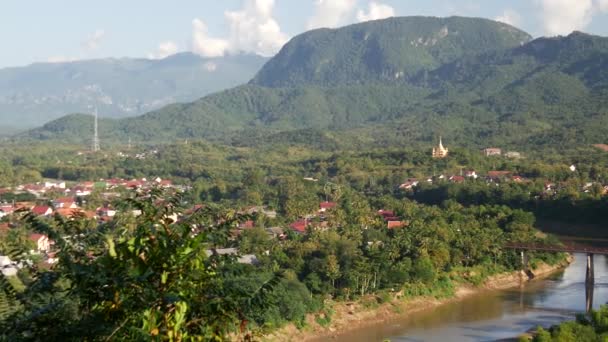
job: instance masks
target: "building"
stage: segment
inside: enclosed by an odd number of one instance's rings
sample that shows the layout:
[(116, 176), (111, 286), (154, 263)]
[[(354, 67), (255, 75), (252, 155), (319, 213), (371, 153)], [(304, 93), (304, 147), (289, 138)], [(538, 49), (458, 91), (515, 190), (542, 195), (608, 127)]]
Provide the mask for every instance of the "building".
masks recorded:
[(510, 152), (506, 152), (505, 155), (508, 158), (514, 159), (518, 159), (522, 158), (522, 156), (520, 152), (512, 151), (508, 151)]
[(502, 150), (499, 148), (486, 148), (482, 150), (483, 153), (486, 157), (491, 156), (499, 156), (502, 154)]
[(320, 205), (319, 213), (323, 213), (328, 211), (336, 207), (337, 204), (338, 203), (325, 201), (326, 202), (321, 202)]
[(53, 210), (48, 206), (35, 206), (35, 207), (31, 209), (31, 211), (34, 215), (39, 216), (48, 216), (52, 214), (53, 212)]
[(439, 137), (439, 142), (438, 146), (432, 149), (432, 157), (435, 158), (444, 158), (448, 156), (449, 150), (442, 145), (442, 139), (443, 138)]
[(35, 246), (36, 246), (34, 251), (39, 253), (42, 252), (47, 253), (50, 249), (50, 242), (47, 236), (43, 234), (30, 234), (28, 238), (29, 238), (30, 241), (34, 242)]

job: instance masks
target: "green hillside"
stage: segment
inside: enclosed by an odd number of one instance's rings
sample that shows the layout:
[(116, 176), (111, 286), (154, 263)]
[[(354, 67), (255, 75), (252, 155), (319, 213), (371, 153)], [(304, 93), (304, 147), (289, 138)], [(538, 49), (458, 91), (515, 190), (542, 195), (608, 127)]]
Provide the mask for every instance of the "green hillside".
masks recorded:
[(310, 84), (328, 86), (376, 81), (392, 81), (413, 76), (420, 70), (432, 70), (446, 63), (465, 56), (514, 47), (518, 46), (531, 40), (531, 36), (526, 33), (508, 25), (487, 20), (457, 17), (443, 18), (421, 17), (410, 17), (406, 18), (392, 18), (353, 25), (338, 29), (322, 29), (304, 33), (291, 40), (274, 58), (265, 65), (252, 81), (253, 84), (272, 87), (286, 87)]
[[(297, 37), (266, 65), (251, 83), (202, 98), (192, 103), (171, 105), (135, 118), (103, 121), (100, 128), (101, 139), (113, 143), (124, 143), (130, 138), (139, 142), (166, 142), (178, 139), (204, 139), (239, 145), (282, 144), (305, 144), (316, 146), (323, 140), (325, 146), (394, 145), (428, 144), (440, 134), (452, 144), (463, 146), (497, 145), (523, 149), (604, 142), (608, 125), (608, 92), (607, 88), (608, 38), (575, 33), (566, 37), (542, 38), (520, 45), (528, 35), (509, 26), (482, 19), (452, 18), (444, 19), (415, 17), (390, 19), (355, 25), (336, 30), (316, 30)], [(418, 61), (418, 67), (410, 60), (410, 73), (396, 79), (382, 79), (384, 72), (370, 69), (359, 47), (351, 45), (353, 33), (400, 27), (406, 40), (423, 33), (432, 35), (446, 25), (457, 28), (457, 38), (434, 46), (421, 48), (429, 58)], [(85, 124), (81, 119), (65, 118), (27, 133), (27, 138), (63, 139), (89, 144), (92, 120)], [(352, 59), (350, 65), (345, 61), (329, 70), (315, 74), (297, 65), (309, 65), (322, 71), (324, 63), (302, 53), (287, 54), (303, 40), (314, 46), (336, 45), (342, 47), (334, 52)], [(399, 47), (400, 36), (396, 33), (375, 50), (380, 54), (392, 54), (393, 47)], [(381, 65), (391, 68), (397, 63), (383, 61)], [(394, 56), (412, 56), (410, 50)], [(290, 66), (283, 72), (276, 65)], [(324, 84), (330, 77), (333, 84)], [(497, 35), (502, 39), (488, 39)]]

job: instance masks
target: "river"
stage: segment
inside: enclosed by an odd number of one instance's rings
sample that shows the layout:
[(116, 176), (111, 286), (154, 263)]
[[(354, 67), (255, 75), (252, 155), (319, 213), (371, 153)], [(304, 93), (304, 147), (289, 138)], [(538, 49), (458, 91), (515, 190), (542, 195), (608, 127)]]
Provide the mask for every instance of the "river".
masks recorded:
[[(336, 341), (352, 342), (365, 341), (406, 341), (410, 342), (427, 341), (493, 341), (515, 337), (539, 325), (547, 327), (565, 320), (572, 320), (576, 312), (585, 312), (585, 277), (586, 255), (576, 253), (574, 262), (564, 270), (549, 277), (525, 283), (523, 287), (506, 290), (489, 291), (478, 294), (425, 311), (415, 313), (408, 317), (396, 319), (385, 324), (363, 329), (338, 337)], [(593, 288), (593, 307), (597, 308), (608, 301), (608, 259), (600, 255), (595, 255), (595, 284)]]

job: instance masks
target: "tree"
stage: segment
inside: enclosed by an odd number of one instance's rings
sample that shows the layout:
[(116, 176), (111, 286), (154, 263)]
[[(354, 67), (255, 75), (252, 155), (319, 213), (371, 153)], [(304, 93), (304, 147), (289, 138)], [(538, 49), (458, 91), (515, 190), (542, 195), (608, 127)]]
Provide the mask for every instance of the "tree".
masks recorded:
[(174, 222), (170, 217), (175, 213), (182, 214), (179, 195), (169, 196), (158, 189), (147, 194), (141, 194), (118, 204), (122, 211), (138, 209), (142, 212), (130, 225), (120, 222), (83, 233), (79, 219), (60, 222), (65, 231), (75, 232), (67, 240), (50, 226), (30, 215), (26, 221), (35, 228), (48, 234), (60, 246), (59, 261), (52, 270), (35, 272), (34, 280), (26, 289), (21, 303), (25, 309), (3, 321), (3, 337), (9, 340), (35, 339), (48, 340), (148, 340), (153, 339), (174, 341), (197, 340), (223, 340), (230, 332), (245, 331), (249, 312), (264, 309), (268, 294), (280, 281), (278, 274), (264, 281), (250, 293), (226, 283), (228, 276), (239, 269), (234, 256), (224, 256), (213, 252), (209, 255), (207, 251), (227, 244), (231, 229), (240, 217), (234, 213), (207, 206)]

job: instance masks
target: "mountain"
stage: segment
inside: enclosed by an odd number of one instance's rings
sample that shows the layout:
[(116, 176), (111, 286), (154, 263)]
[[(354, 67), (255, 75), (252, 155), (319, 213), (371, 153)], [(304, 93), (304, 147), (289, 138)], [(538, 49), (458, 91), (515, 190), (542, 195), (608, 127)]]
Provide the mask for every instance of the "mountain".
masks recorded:
[(191, 101), (208, 94), (232, 87), (247, 81), (258, 71), (267, 59), (256, 55), (236, 55), (217, 58), (204, 58), (191, 53), (181, 53), (158, 60), (129, 58), (88, 60), (60, 63), (38, 63), (23, 67), (0, 69), (0, 124), (18, 127), (33, 127), (72, 112), (91, 112), (90, 105), (97, 104), (100, 116), (117, 118), (138, 115), (171, 103)]
[(358, 84), (371, 81), (392, 81), (396, 79), (409, 77), (424, 69), (434, 69), (446, 63), (465, 56), (519, 46), (532, 40), (530, 35), (509, 25), (485, 19), (455, 17), (445, 18), (421, 17), (410, 17), (406, 18), (392, 18), (367, 22), (349, 26), (339, 29), (320, 29), (304, 33), (294, 38), (283, 47), (279, 53), (266, 64), (250, 83), (257, 85), (271, 87), (283, 87), (310, 85), (331, 86), (349, 84)]
[[(120, 143), (131, 137), (139, 141), (171, 141), (177, 139), (207, 139), (242, 145), (268, 143), (303, 143), (309, 138), (326, 137), (328, 141), (351, 145), (363, 144), (402, 145), (432, 142), (439, 133), (452, 144), (471, 146), (499, 145), (504, 147), (525, 148), (559, 147), (575, 144), (604, 142), (608, 125), (608, 38), (576, 32), (566, 37), (542, 38), (527, 42), (528, 35), (508, 25), (477, 18), (409, 18), (405, 17), (358, 24), (335, 30), (315, 30), (294, 38), (248, 84), (207, 96), (191, 103), (171, 105), (138, 117), (103, 122), (102, 138)], [(74, 120), (61, 120), (29, 132), (28, 137), (38, 139), (65, 138)], [(381, 59), (377, 69), (370, 67), (376, 59), (368, 57), (366, 44), (376, 45), (376, 56), (399, 56), (399, 60)], [(81, 128), (85, 135), (73, 134), (70, 139), (81, 142), (89, 141), (92, 122), (89, 118), (89, 128)], [(400, 77), (389, 77), (394, 70), (404, 70)], [(383, 44), (371, 43), (373, 37), (382, 37)], [(387, 28), (402, 27), (389, 36)], [(351, 39), (356, 32), (364, 39)], [(334, 52), (329, 46), (340, 46)]]

